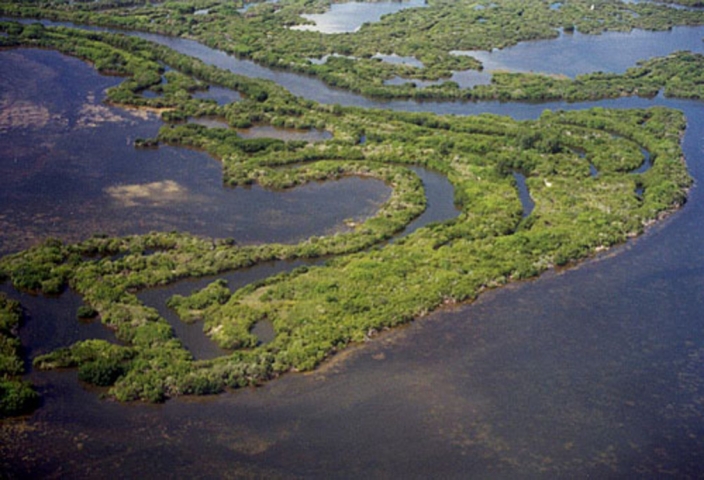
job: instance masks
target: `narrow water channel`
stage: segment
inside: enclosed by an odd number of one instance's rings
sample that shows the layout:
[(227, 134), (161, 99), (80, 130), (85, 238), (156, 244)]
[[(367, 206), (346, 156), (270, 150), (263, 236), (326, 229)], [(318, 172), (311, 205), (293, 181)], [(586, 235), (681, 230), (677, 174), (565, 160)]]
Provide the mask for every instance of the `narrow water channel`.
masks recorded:
[(531, 196), (526, 183), (526, 178), (524, 174), (514, 170), (513, 175), (514, 180), (515, 180), (519, 198), (521, 202), (523, 211), (521, 216), (524, 218), (528, 217), (532, 212), (535, 206), (535, 204)]
[[(442, 114), (474, 115), (484, 113), (507, 115), (520, 120), (534, 118), (544, 110), (600, 107), (609, 108), (637, 108), (650, 105), (649, 100), (631, 97), (574, 104), (560, 101), (535, 104), (526, 103), (480, 102), (446, 102), (403, 100), (376, 100), (343, 90), (330, 87), (313, 77), (266, 68), (248, 60), (242, 60), (192, 40), (141, 32), (132, 32), (93, 26), (78, 25), (68, 22), (56, 22), (41, 19), (42, 24), (49, 26), (64, 26), (99, 31), (107, 31), (135, 36), (171, 48), (180, 53), (197, 58), (208, 64), (242, 75), (274, 81), (294, 94), (320, 103), (369, 108), (381, 108), (405, 111), (424, 111)], [(658, 55), (682, 50), (701, 51), (704, 27), (676, 27), (671, 31), (683, 34), (662, 35), (663, 32), (638, 31), (629, 33), (615, 32), (607, 34), (610, 44), (608, 48), (593, 48), (603, 36), (583, 35), (559, 37), (564, 43), (560, 49), (554, 49), (552, 41), (525, 42), (493, 53), (498, 56), (505, 56), (505, 69), (514, 69), (513, 61), (518, 62), (528, 54), (517, 55), (512, 52), (528, 49), (529, 57), (536, 63), (528, 65), (516, 65), (515, 69), (561, 74), (559, 69), (550, 67), (552, 59), (559, 59), (561, 55), (585, 55), (589, 52), (592, 64), (601, 65), (602, 59), (607, 65), (595, 69), (606, 72), (623, 71), (635, 65), (631, 56), (619, 61), (618, 45), (635, 35), (640, 39), (633, 48), (637, 52), (634, 57), (645, 59), (651, 57), (648, 48), (639, 49), (638, 45), (650, 46), (657, 45)], [(592, 67), (583, 67), (579, 73), (586, 73)], [(657, 38), (657, 42), (648, 42), (652, 34)], [(17, 20), (26, 23), (31, 23), (37, 20)], [(14, 20), (0, 17), (0, 20)]]
[[(92, 231), (118, 235), (146, 233), (155, 230), (183, 230), (215, 237), (234, 237), (238, 243), (291, 242), (345, 228), (344, 220), (362, 221), (375, 214), (382, 203), (387, 200), (392, 190), (378, 180), (350, 177), (341, 180), (311, 184), (284, 191), (270, 191), (257, 186), (235, 189), (223, 187), (219, 163), (202, 152), (166, 147), (155, 150), (135, 150), (130, 140), (136, 136), (154, 136), (161, 123), (155, 116), (102, 105), (105, 89), (121, 80), (100, 75), (87, 64), (56, 52), (31, 49), (17, 49), (0, 52), (0, 80), (3, 84), (4, 113), (0, 125), (0, 166), (10, 182), (0, 195), (5, 210), (0, 218), (5, 227), (0, 242), (7, 253), (47, 236), (55, 236), (67, 241), (81, 240)], [(29, 319), (21, 333), (31, 357), (90, 338), (115, 339), (101, 324), (80, 325), (75, 317), (81, 299), (70, 291), (56, 298), (21, 294), (7, 285), (0, 285), (12, 298), (21, 299)], [(274, 262), (220, 276), (185, 281), (140, 293), (140, 298), (170, 322), (179, 338), (198, 360), (224, 355), (203, 333), (201, 324), (185, 325), (164, 304), (174, 294), (186, 295), (218, 278), (226, 278), (233, 289), (303, 264), (319, 264), (321, 260), (313, 262)], [(427, 209), (396, 237), (405, 236), (427, 224), (457, 217), (453, 188), (446, 177), (419, 167), (412, 167), (426, 188)], [(331, 137), (330, 132), (255, 127), (238, 131), (245, 138), (265, 136), (289, 140), (323, 141)], [(52, 154), (37, 158), (37, 152), (47, 149), (51, 141)]]
[[(288, 272), (300, 266), (322, 265), (327, 260), (324, 258), (303, 260), (267, 262), (243, 270), (197, 279), (186, 279), (167, 286), (150, 289), (139, 293), (138, 297), (145, 305), (156, 308), (160, 315), (169, 322), (178, 338), (196, 359), (211, 359), (229, 353), (219, 348), (205, 335), (201, 321), (191, 324), (183, 323), (175, 312), (166, 306), (166, 302), (174, 295), (189, 295), (218, 279), (225, 279), (232, 291), (254, 282), (282, 272)], [(410, 167), (422, 180), (427, 199), (426, 210), (390, 241), (394, 241), (404, 237), (429, 224), (449, 220), (460, 214), (454, 203), (454, 189), (445, 176), (420, 167)]]

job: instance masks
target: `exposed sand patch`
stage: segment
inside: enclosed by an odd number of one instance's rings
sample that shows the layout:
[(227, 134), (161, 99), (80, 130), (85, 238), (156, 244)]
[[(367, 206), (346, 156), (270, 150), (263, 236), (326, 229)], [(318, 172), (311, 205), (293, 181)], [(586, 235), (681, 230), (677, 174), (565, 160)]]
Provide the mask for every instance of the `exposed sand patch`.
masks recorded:
[(166, 180), (152, 183), (115, 186), (106, 188), (105, 192), (125, 207), (146, 206), (163, 206), (171, 204), (175, 202), (184, 202), (190, 200), (188, 189), (171, 180)]
[(89, 94), (86, 99), (86, 102), (79, 111), (79, 117), (76, 123), (77, 128), (93, 128), (105, 123), (120, 123), (129, 121), (125, 117), (113, 112), (110, 108), (105, 105), (96, 103), (96, 99), (94, 94)]

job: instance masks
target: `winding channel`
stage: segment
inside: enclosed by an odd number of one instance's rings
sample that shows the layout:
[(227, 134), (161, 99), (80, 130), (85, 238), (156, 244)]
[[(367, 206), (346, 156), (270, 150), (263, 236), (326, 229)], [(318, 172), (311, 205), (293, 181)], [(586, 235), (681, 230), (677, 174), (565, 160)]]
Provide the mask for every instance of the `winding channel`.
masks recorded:
[[(410, 111), (426, 111), (442, 114), (454, 114), (471, 115), (481, 113), (491, 113), (507, 115), (517, 119), (536, 119), (545, 109), (585, 109), (594, 106), (628, 108), (653, 106), (654, 101), (635, 97), (579, 103), (553, 102), (534, 104), (490, 102), (420, 102), (409, 100), (379, 101), (346, 91), (332, 88), (312, 77), (293, 73), (271, 70), (247, 60), (241, 60), (192, 40), (141, 32), (137, 32), (45, 20), (39, 21), (46, 26), (59, 26), (124, 34), (141, 38), (171, 48), (177, 52), (197, 58), (206, 63), (243, 75), (272, 80), (296, 94), (321, 103), (338, 103), (342, 105)], [(185, 325), (164, 304), (174, 294), (184, 295), (203, 287), (217, 278), (225, 278), (232, 290), (280, 272), (289, 271), (298, 266), (321, 264), (323, 260), (289, 262), (272, 262), (229, 274), (192, 280), (182, 280), (166, 287), (150, 289), (141, 293), (140, 298), (145, 304), (157, 308), (160, 314), (169, 321), (177, 335), (197, 359), (213, 358), (225, 354), (204, 335), (201, 324)], [(445, 177), (420, 167), (411, 168), (423, 181), (428, 203), (426, 211), (409, 225), (397, 238), (407, 235), (427, 224), (454, 218), (459, 212), (453, 202), (453, 187)], [(516, 62), (514, 55), (526, 48), (543, 46), (550, 51), (560, 47), (560, 41), (524, 42), (515, 47), (479, 57), (491, 64), (498, 64), (494, 57), (504, 58), (505, 62)], [(535, 205), (522, 172), (512, 172), (525, 219), (531, 214)], [(69, 344), (85, 338), (103, 338), (107, 336), (95, 328), (76, 329), (62, 344)], [(682, 38), (693, 38), (704, 33), (704, 29), (699, 27), (678, 29), (673, 42), (679, 43)], [(212, 93), (223, 101), (237, 101), (237, 93), (220, 87), (212, 87)], [(644, 159), (640, 167), (630, 173), (636, 174), (645, 173), (652, 165), (649, 153), (641, 147)], [(24, 303), (32, 310), (43, 310), (42, 299), (25, 298)], [(193, 119), (210, 127), (223, 127), (222, 123), (216, 120)], [(56, 347), (56, 342), (39, 341), (42, 350)], [(596, 169), (590, 162), (591, 176), (599, 176)], [(620, 60), (614, 68), (623, 69), (624, 60)], [(602, 44), (610, 40), (600, 36), (597, 41)], [(77, 301), (69, 296), (66, 301), (72, 305)], [(34, 20), (12, 19), (28, 24)], [(604, 34), (618, 38), (625, 34)], [(594, 36), (580, 36), (582, 42)], [(669, 103), (659, 96), (657, 103)], [(564, 36), (560, 37), (569, 42), (575, 39)], [(666, 44), (657, 50), (668, 51)], [(643, 193), (640, 187), (635, 192), (638, 196)], [(40, 335), (30, 342), (35, 344)], [(544, 58), (538, 53), (534, 58)]]
[[(583, 109), (599, 106), (610, 108), (634, 108), (652, 106), (651, 100), (634, 97), (578, 103), (552, 102), (537, 104), (489, 102), (420, 102), (409, 100), (379, 101), (346, 91), (329, 87), (322, 82), (309, 76), (269, 69), (248, 60), (242, 60), (192, 40), (149, 33), (74, 24), (70, 22), (39, 21), (45, 26), (61, 26), (130, 35), (166, 46), (180, 53), (197, 58), (207, 64), (216, 66), (237, 74), (274, 81), (295, 94), (320, 103), (336, 103), (341, 105), (409, 111), (424, 111), (442, 114), (473, 115), (483, 113), (506, 115), (518, 120), (535, 118), (544, 110), (561, 110)], [(605, 52), (615, 44), (619, 44), (617, 55), (607, 54), (609, 60), (603, 69), (612, 72), (622, 72), (640, 57), (639, 40), (644, 37), (657, 46), (656, 54), (663, 55), (682, 48), (683, 41), (694, 51), (704, 51), (701, 41), (695, 42), (704, 35), (704, 27), (677, 27), (667, 32), (649, 32), (637, 31), (629, 34), (609, 32), (598, 36), (590, 35), (561, 35), (558, 40), (545, 40), (521, 43), (513, 47), (493, 52), (471, 52), (491, 69), (508, 67), (519, 70), (529, 70), (522, 65), (533, 65), (534, 70), (549, 73), (562, 73), (568, 67), (568, 74), (586, 73), (599, 62), (595, 60), (580, 63), (572, 60), (564, 64), (545, 63), (547, 58), (556, 58), (556, 51), (578, 53), (581, 45), (589, 45), (590, 58)], [(524, 175), (519, 172), (513, 172), (518, 194), (523, 207), (523, 217), (527, 217), (532, 211), (534, 203), (527, 188)], [(645, 159), (643, 165), (631, 173), (637, 174), (644, 173), (652, 166), (649, 153), (642, 149)], [(592, 177), (599, 174), (591, 163), (590, 170)], [(539, 51), (530, 55), (525, 54), (526, 48)], [(221, 91), (227, 90), (216, 86), (216, 94)], [(32, 20), (18, 20), (30, 24)], [(625, 42), (627, 54), (623, 55)]]
[[(125, 136), (152, 136), (162, 123), (153, 116), (143, 119), (122, 108), (103, 106), (101, 90), (116, 83), (119, 79), (100, 75), (84, 62), (53, 52), (34, 49), (18, 49), (5, 52), (5, 68), (0, 68), (12, 88), (17, 75), (27, 75), (16, 61), (26, 61), (37, 75), (43, 62), (52, 62), (51, 74), (62, 78), (70, 85), (71, 101), (59, 105), (64, 89), (41, 88), (38, 98), (10, 97), (9, 102), (39, 111), (43, 102), (48, 102), (52, 118), (36, 120), (43, 126), (42, 141), (51, 147), (52, 155), (38, 159), (32, 155), (36, 151), (26, 142), (36, 143), (36, 132), (29, 127), (17, 130), (10, 124), (0, 140), (8, 149), (0, 156), (11, 184), (4, 193), (4, 237), (12, 237), (14, 231), (35, 225), (38, 233), (48, 225), (40, 218), (49, 218), (51, 223), (45, 234), (76, 241), (74, 236), (110, 225), (116, 235), (144, 233), (167, 225), (215, 237), (234, 236), (239, 243), (290, 242), (338, 229), (344, 218), (360, 219), (374, 215), (391, 190), (382, 181), (350, 177), (340, 180), (306, 185), (285, 191), (270, 191), (257, 186), (235, 189), (223, 187), (219, 164), (205, 153), (170, 147), (147, 151), (134, 149)], [(39, 318), (54, 310), (58, 319), (50, 328), (38, 321), (27, 322), (21, 336), (30, 353), (42, 353), (86, 339), (97, 338), (112, 340), (110, 332), (98, 324), (79, 325), (73, 316), (82, 300), (72, 292), (53, 298), (21, 294), (5, 283), (0, 289), (20, 300), (32, 318)], [(202, 333), (202, 325), (186, 325), (164, 306), (166, 299), (176, 293), (187, 294), (218, 278), (225, 278), (235, 288), (303, 264), (320, 264), (325, 259), (308, 262), (276, 262), (194, 282), (182, 281), (168, 287), (143, 293), (146, 305), (157, 307), (196, 358), (209, 358), (224, 354)], [(394, 238), (399, 239), (432, 222), (441, 222), (455, 217), (460, 213), (454, 204), (454, 189), (446, 177), (421, 167), (411, 167), (424, 184), (427, 209)], [(255, 127), (238, 133), (243, 136), (277, 136), (323, 142), (332, 135), (322, 131), (294, 131), (264, 127)], [(328, 207), (315, 215), (308, 214), (320, 203)], [(45, 211), (40, 199), (48, 198), (51, 205)], [(88, 153), (75, 145), (91, 145)], [(37, 78), (45, 87), (52, 79)], [(30, 203), (35, 214), (24, 213)], [(224, 88), (216, 96), (229, 97)], [(7, 70), (14, 65), (17, 74)], [(209, 126), (223, 127), (219, 122)]]
[[(300, 266), (311, 266), (324, 264), (326, 257), (306, 260), (266, 262), (246, 269), (218, 275), (194, 279), (185, 279), (163, 287), (150, 288), (139, 293), (138, 298), (146, 305), (156, 308), (160, 315), (170, 323), (176, 335), (196, 359), (212, 359), (229, 353), (220, 348), (206, 336), (201, 323), (185, 324), (174, 312), (166, 306), (166, 302), (174, 295), (188, 295), (206, 286), (217, 279), (225, 279), (228, 283), (228, 287), (233, 291), (246, 285), (282, 272), (288, 272)], [(421, 178), (427, 196), (427, 209), (391, 240), (398, 240), (431, 223), (445, 221), (456, 217), (460, 213), (453, 201), (453, 187), (445, 176), (420, 167), (410, 167)]]
[[(653, 105), (649, 99), (629, 97), (591, 102), (571, 103), (562, 101), (539, 103), (505, 103), (492, 101), (474, 102), (449, 102), (402, 100), (375, 100), (344, 90), (330, 87), (321, 81), (310, 76), (266, 68), (248, 60), (242, 60), (193, 40), (150, 33), (46, 20), (34, 20), (0, 17), (0, 20), (17, 21), (24, 23), (40, 23), (46, 26), (61, 26), (86, 30), (123, 34), (144, 39), (170, 48), (180, 53), (197, 58), (207, 64), (219, 67), (234, 73), (250, 77), (271, 80), (298, 96), (324, 104), (339, 104), (343, 106), (351, 106), (444, 114), (473, 115), (489, 113), (509, 116), (517, 120), (534, 119), (544, 110), (575, 109), (585, 109), (600, 106), (606, 108), (637, 108)], [(594, 42), (604, 38), (608, 39), (599, 50), (595, 49), (592, 53), (596, 56), (600, 55), (609, 57), (611, 68), (603, 68), (604, 71), (622, 71), (634, 65), (630, 57), (625, 60), (618, 55), (623, 42), (628, 40), (634, 34), (614, 32), (598, 36), (584, 35), (560, 37), (564, 43), (558, 51), (580, 50)], [(642, 39), (656, 34), (659, 38), (659, 54), (671, 53), (678, 50), (704, 51), (701, 39), (704, 35), (704, 27), (675, 27), (669, 32), (654, 32), (636, 31)], [(555, 55), (548, 55), (544, 49), (552, 50), (555, 40), (545, 40), (523, 43), (492, 54), (509, 56), (516, 49), (531, 48), (533, 62), (540, 62), (531, 70), (536, 71), (555, 73), (550, 67), (549, 59)], [(648, 55), (643, 51), (638, 51), (643, 56), (631, 58), (642, 58)], [(502, 65), (507, 68), (513, 65)], [(633, 48), (639, 44), (637, 40)]]

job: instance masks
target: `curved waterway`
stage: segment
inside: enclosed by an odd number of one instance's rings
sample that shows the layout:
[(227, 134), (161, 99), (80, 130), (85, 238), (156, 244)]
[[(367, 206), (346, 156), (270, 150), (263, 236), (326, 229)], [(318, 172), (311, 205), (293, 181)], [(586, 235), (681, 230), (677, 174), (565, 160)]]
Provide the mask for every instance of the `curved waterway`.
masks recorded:
[[(693, 188), (686, 207), (639, 238), (575, 269), (549, 273), (534, 281), (516, 284), (483, 294), (474, 304), (438, 313), (343, 354), (310, 375), (287, 375), (258, 389), (247, 389), (211, 398), (179, 399), (160, 405), (124, 405), (103, 401), (94, 392), (77, 387), (75, 372), (35, 373), (31, 376), (45, 392), (45, 405), (27, 420), (3, 423), (3, 470), (19, 476), (66, 476), (75, 478), (123, 476), (314, 478), (592, 478), (702, 478), (704, 447), (704, 283), (704, 204), (699, 187)], [(585, 108), (590, 105), (623, 107), (665, 105), (683, 110), (689, 119), (683, 147), (691, 173), (699, 183), (704, 177), (704, 104), (659, 98), (651, 100), (627, 99), (589, 104), (495, 105), (522, 118), (538, 115), (544, 108)], [(486, 104), (414, 104), (413, 108), (435, 110), (468, 108), (464, 113), (476, 113)]]
[[(309, 266), (324, 264), (326, 258), (267, 262), (253, 267), (224, 274), (195, 279), (185, 279), (166, 286), (149, 289), (138, 294), (139, 299), (146, 305), (157, 309), (160, 315), (169, 322), (178, 338), (195, 359), (211, 359), (229, 353), (212, 342), (204, 333), (202, 322), (187, 324), (181, 321), (173, 310), (166, 306), (167, 301), (174, 295), (189, 295), (218, 279), (225, 279), (232, 291), (254, 282), (282, 272), (287, 272), (303, 265)], [(440, 222), (454, 218), (460, 213), (454, 202), (453, 187), (444, 175), (419, 167), (410, 167), (422, 180), (427, 200), (426, 210), (390, 241), (402, 238), (431, 223)], [(88, 335), (94, 332), (85, 329), (84, 334)]]
[[(216, 66), (237, 74), (274, 81), (294, 94), (320, 103), (419, 112), (424, 111), (442, 114), (474, 115), (484, 113), (507, 115), (520, 120), (534, 118), (542, 111), (600, 106), (614, 108), (635, 108), (649, 105), (647, 100), (629, 97), (603, 101), (574, 104), (560, 101), (536, 104), (527, 103), (479, 102), (446, 102), (403, 100), (375, 100), (344, 90), (330, 87), (314, 77), (266, 68), (248, 60), (242, 60), (192, 40), (142, 32), (132, 32), (93, 26), (78, 25), (68, 22), (40, 21), (47, 26), (62, 26), (131, 35), (171, 48), (177, 52), (197, 58), (207, 64)], [(681, 50), (702, 51), (702, 38), (704, 34), (704, 27), (677, 27), (669, 32), (652, 32), (639, 30), (629, 33), (614, 32), (600, 35), (563, 35), (558, 40), (525, 42), (490, 54), (501, 58), (503, 70), (515, 68), (519, 69), (561, 74), (574, 74), (575, 70), (563, 72), (552, 66), (551, 59), (560, 57), (563, 53), (568, 56), (579, 55), (571, 52), (589, 52), (592, 65), (605, 65), (598, 69), (607, 72), (622, 72), (635, 64), (636, 59), (652, 58), (647, 48), (629, 47), (635, 53), (619, 60), (618, 51), (620, 43), (636, 34), (644, 47), (656, 48), (656, 55), (662, 55)], [(590, 71), (582, 62), (577, 62), (581, 67), (579, 74)], [(603, 38), (607, 39), (608, 48), (595, 48), (594, 44), (603, 45)], [(32, 23), (36, 20), (19, 20), (0, 17), (0, 19)], [(564, 42), (562, 48), (554, 49), (554, 41)], [(523, 57), (531, 58), (534, 64), (521, 63)], [(569, 69), (574, 62), (565, 62), (564, 68)], [(658, 38), (656, 42), (647, 41), (652, 36)], [(472, 53), (478, 55), (483, 55), (482, 51)]]
[[(8, 185), (0, 193), (2, 234), (0, 238), (0, 254), (25, 248), (50, 235), (70, 242), (84, 239), (94, 231), (117, 236), (154, 231), (182, 230), (213, 237), (234, 237), (239, 243), (290, 242), (345, 229), (349, 219), (359, 222), (375, 214), (392, 190), (379, 180), (356, 177), (310, 184), (290, 190), (272, 191), (255, 186), (235, 189), (223, 187), (219, 163), (202, 152), (168, 147), (151, 150), (135, 150), (133, 138), (155, 136), (161, 123), (154, 115), (103, 105), (104, 90), (122, 80), (100, 75), (84, 62), (55, 52), (35, 49), (17, 49), (0, 52), (0, 83), (2, 87), (0, 120), (0, 169)], [(81, 299), (69, 291), (56, 299), (22, 294), (3, 284), (0, 289), (21, 301), (31, 319), (22, 330), (22, 339), (31, 357), (89, 338), (112, 339), (112, 335), (99, 324), (78, 324), (74, 316)], [(202, 333), (202, 325), (184, 325), (163, 304), (173, 293), (187, 294), (220, 276), (152, 290), (143, 294), (146, 304), (156, 306), (175, 328), (177, 335), (198, 359), (223, 355)], [(404, 236), (429, 223), (451, 219), (460, 213), (454, 205), (453, 187), (444, 176), (417, 166), (413, 168), (425, 186), (428, 208), (398, 236)], [(244, 138), (265, 136), (291, 140), (322, 141), (332, 137), (328, 132), (255, 127), (239, 131)], [(296, 267), (300, 262), (276, 262), (226, 276), (232, 288)]]
[[(255, 186), (243, 188), (223, 187), (221, 164), (205, 153), (165, 146), (156, 149), (136, 150), (134, 139), (154, 137), (162, 123), (155, 115), (142, 111), (109, 107), (102, 103), (105, 89), (120, 82), (120, 78), (101, 76), (85, 63), (53, 52), (34, 49), (17, 49), (0, 53), (0, 171), (5, 182), (0, 197), (3, 208), (0, 214), (0, 254), (25, 248), (49, 235), (76, 242), (96, 231), (116, 236), (161, 231), (179, 230), (220, 238), (234, 237), (239, 243), (290, 242), (345, 229), (345, 219), (361, 220), (373, 216), (392, 191), (379, 180), (349, 177), (333, 182), (312, 183), (286, 191), (274, 191)], [(278, 136), (314, 141), (329, 138), (328, 132), (274, 131), (259, 127), (241, 132), (243, 136)], [(327, 208), (316, 208), (323, 203)]]

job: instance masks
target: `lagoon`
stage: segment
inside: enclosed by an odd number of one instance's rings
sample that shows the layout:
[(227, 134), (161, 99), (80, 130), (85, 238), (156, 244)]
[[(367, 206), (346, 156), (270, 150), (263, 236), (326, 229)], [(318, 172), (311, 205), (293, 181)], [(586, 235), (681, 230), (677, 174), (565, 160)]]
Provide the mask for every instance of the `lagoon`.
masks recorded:
[[(30, 246), (49, 235), (71, 242), (87, 238), (94, 234), (123, 235), (176, 230), (222, 238), (235, 237), (239, 243), (295, 242), (310, 236), (345, 230), (345, 219), (361, 219), (373, 215), (390, 194), (390, 189), (380, 181), (351, 177), (332, 182), (307, 184), (288, 191), (274, 191), (255, 186), (240, 188), (224, 188), (220, 163), (205, 153), (165, 146), (155, 149), (135, 150), (134, 139), (154, 137), (162, 123), (153, 113), (111, 107), (102, 103), (105, 88), (120, 83), (120, 78), (100, 76), (84, 62), (49, 51), (23, 49), (1, 52), (0, 76), (3, 80), (0, 146), (0, 165), (6, 183), (0, 194), (2, 235), (0, 239), (0, 253), (10, 253)], [(329, 138), (327, 132), (270, 132), (261, 128), (243, 132), (243, 136), (274, 134), (314, 141)], [(315, 216), (306, 213), (322, 202), (329, 208), (318, 209)]]

